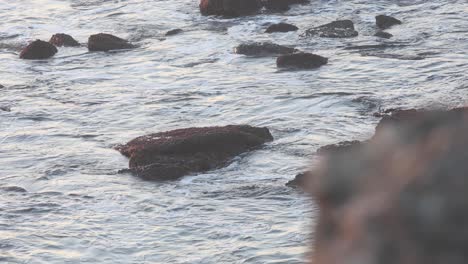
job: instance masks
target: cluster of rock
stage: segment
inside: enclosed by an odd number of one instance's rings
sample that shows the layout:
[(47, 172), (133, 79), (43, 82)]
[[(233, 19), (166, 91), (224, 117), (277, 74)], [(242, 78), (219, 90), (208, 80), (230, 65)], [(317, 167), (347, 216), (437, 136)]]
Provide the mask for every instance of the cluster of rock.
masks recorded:
[(458, 108), (444, 111), (404, 110), (385, 114), (377, 126), (374, 136), (366, 142), (351, 142), (322, 149), (323, 158), (313, 171), (297, 176), (296, 184), (300, 184), (313, 195), (319, 206), (320, 213), (315, 234), (314, 262), (327, 264), (336, 263), (445, 263), (466, 263), (468, 256), (466, 249), (466, 233), (462, 231), (468, 229), (468, 200), (465, 194), (468, 187), (467, 173), (468, 167), (468, 108)]
[[(48, 42), (40, 40), (36, 40), (31, 43), (21, 51), (20, 56), (21, 59), (36, 60), (43, 59), (47, 59), (55, 55), (58, 51), (57, 47), (78, 47), (82, 45), (71, 36), (63, 33), (59, 33), (52, 36)], [(89, 37), (87, 46), (89, 51), (105, 51), (136, 48), (134, 47), (136, 46), (123, 39), (110, 34), (100, 33)]]

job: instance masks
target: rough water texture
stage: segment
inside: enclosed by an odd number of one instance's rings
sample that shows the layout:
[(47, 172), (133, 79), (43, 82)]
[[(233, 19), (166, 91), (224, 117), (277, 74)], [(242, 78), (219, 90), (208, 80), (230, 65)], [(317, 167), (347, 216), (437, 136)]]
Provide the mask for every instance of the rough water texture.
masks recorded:
[[(308, 239), (317, 216), (314, 202), (284, 184), (306, 169), (320, 146), (347, 140), (361, 140), (370, 138), (379, 119), (371, 114), (383, 108), (455, 107), (466, 103), (468, 14), (465, 0), (413, 1), (314, 1), (305, 5), (292, 5), (290, 11), (227, 19), (200, 15), (197, 1), (156, 1), (52, 0), (32, 1), (3, 1), (0, 7), (2, 26), (0, 30), (1, 85), (0, 106), (11, 111), (0, 111), (0, 262), (87, 263), (303, 263), (313, 241)], [(245, 124), (270, 128), (275, 140), (259, 150), (239, 156), (226, 168), (173, 182), (149, 183), (127, 174), (116, 173), (128, 166), (128, 160), (112, 147), (141, 135), (187, 127), (222, 126), (228, 124)], [(47, 40), (57, 32), (68, 33), (81, 43), (85, 43), (90, 35), (105, 32), (128, 40), (139, 48), (119, 52), (88, 52), (86, 47), (62, 47), (52, 59), (37, 61), (19, 60), (18, 55), (25, 43), (37, 39)], [(234, 47), (247, 42), (272, 42), (330, 58), (327, 66), (311, 71), (282, 71), (277, 69), (275, 57), (255, 58), (234, 54)], [(350, 19), (359, 33), (357, 37), (345, 39), (301, 37), (303, 31), (338, 19)], [(389, 40), (376, 37), (375, 15), (386, 14), (405, 22), (385, 30), (394, 36)], [(295, 24), (301, 30), (280, 34), (264, 34), (268, 25), (281, 22)], [(350, 46), (378, 45), (383, 43), (394, 44), (368, 53), (343, 48)], [(183, 29), (185, 33), (162, 40), (166, 31), (177, 28)], [(403, 60), (416, 54), (421, 60)]]

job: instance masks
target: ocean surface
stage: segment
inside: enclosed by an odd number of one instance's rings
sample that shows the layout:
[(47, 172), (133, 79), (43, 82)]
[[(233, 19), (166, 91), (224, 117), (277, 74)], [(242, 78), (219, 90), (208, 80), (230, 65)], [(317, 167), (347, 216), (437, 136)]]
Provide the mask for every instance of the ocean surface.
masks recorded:
[[(317, 212), (313, 200), (299, 191), (286, 187), (285, 183), (313, 163), (317, 147), (345, 140), (365, 139), (371, 135), (378, 120), (372, 113), (388, 108), (452, 107), (465, 105), (468, 97), (468, 4), (467, 0), (347, 1), (313, 1), (307, 5), (298, 5), (283, 13), (268, 13), (233, 19), (200, 16), (197, 0), (162, 1), (152, 0), (1, 0), (0, 9), (0, 88), (0, 151), (0, 263), (304, 263), (313, 243), (313, 227)], [(128, 166), (128, 160), (112, 147), (144, 134), (194, 126), (228, 125), (246, 124), (269, 127), (275, 139), (264, 147), (236, 158), (225, 168), (171, 182), (146, 182), (128, 174), (116, 173)], [(128, 39), (140, 47), (129, 51), (89, 53), (86, 48), (61, 48), (53, 59), (38, 61), (19, 60), (18, 53), (24, 45), (35, 39), (48, 40), (53, 33), (68, 33), (84, 44), (90, 34), (106, 32)], [(278, 71), (274, 57), (251, 58), (233, 53), (234, 46), (251, 41), (270, 41), (329, 57), (329, 64), (316, 70), (296, 71)], [(360, 36), (349, 39), (304, 38), (300, 36), (306, 29), (338, 19), (352, 19)], [(386, 31), (395, 35), (389, 40), (375, 38), (375, 14), (393, 15), (405, 22)], [(298, 32), (263, 34), (268, 24), (287, 21), (301, 28)], [(348, 47), (389, 43), (387, 48), (361, 50)], [(178, 28), (184, 29), (180, 35), (164, 37), (166, 31)]]

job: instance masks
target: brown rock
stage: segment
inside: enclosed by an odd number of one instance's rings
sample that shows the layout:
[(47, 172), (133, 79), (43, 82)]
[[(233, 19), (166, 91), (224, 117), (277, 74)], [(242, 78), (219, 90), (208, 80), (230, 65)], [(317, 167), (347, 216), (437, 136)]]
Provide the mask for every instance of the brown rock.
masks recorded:
[(260, 0), (201, 0), (199, 5), (202, 15), (214, 15), (231, 17), (235, 17), (253, 14), (259, 11), (262, 6)]
[(20, 54), (20, 58), (23, 59), (33, 60), (40, 59), (45, 59), (49, 58), (53, 56), (58, 52), (57, 48), (53, 45), (47, 42), (39, 40), (36, 40), (31, 43), (25, 48), (24, 48)]
[(277, 67), (282, 68), (291, 68), (306, 69), (310, 69), (317, 68), (323, 65), (327, 64), (328, 60), (327, 58), (317, 55), (309, 53), (296, 53), (294, 54), (283, 55), (277, 58)]
[(399, 25), (403, 23), (399, 20), (395, 18), (389, 16), (383, 15), (379, 15), (375, 17), (376, 21), (376, 25), (381, 29), (387, 29), (395, 25)]
[(60, 33), (56, 33), (58, 34), (54, 34), (48, 42), (58, 47), (63, 47), (61, 46), (70, 47), (75, 47), (80, 46), (80, 43), (73, 38), (72, 36), (66, 34)]
[(88, 40), (88, 47), (89, 51), (106, 51), (124, 49), (128, 49), (135, 48), (135, 46), (127, 41), (118, 37), (108, 34), (102, 33), (98, 33), (100, 34), (91, 35)]
[(190, 174), (204, 172), (222, 167), (228, 163), (230, 159), (242, 153), (258, 147), (267, 142), (274, 140), (267, 128), (261, 128), (242, 125), (229, 125), (231, 126), (217, 127), (186, 128), (139, 137), (117, 148), (122, 154), (130, 158), (129, 165), (131, 171), (143, 179), (152, 180), (173, 180)]

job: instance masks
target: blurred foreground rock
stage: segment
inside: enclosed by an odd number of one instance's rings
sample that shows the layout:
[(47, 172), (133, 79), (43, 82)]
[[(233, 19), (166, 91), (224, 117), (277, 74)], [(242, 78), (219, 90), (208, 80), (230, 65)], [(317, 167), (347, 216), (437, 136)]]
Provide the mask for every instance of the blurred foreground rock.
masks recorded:
[(253, 127), (245, 125), (232, 125), (222, 127), (209, 127), (180, 129), (171, 131), (152, 134), (136, 138), (124, 145), (118, 146), (117, 150), (130, 159), (129, 163), (130, 171), (142, 178), (148, 180), (173, 180), (190, 174), (204, 172), (211, 170), (216, 169), (228, 164), (231, 159), (242, 153), (258, 147), (274, 139), (267, 128)]
[(404, 264), (457, 264), (468, 263), (468, 252), (466, 248), (468, 237), (468, 147), (468, 108), (459, 108), (446, 111), (398, 110), (383, 117), (371, 139), (359, 147), (347, 148), (343, 151), (330, 151), (313, 171), (305, 186), (315, 198), (320, 208), (320, 214), (314, 237), (315, 245), (313, 263), (327, 264), (346, 263), (375, 264), (397, 263)]

